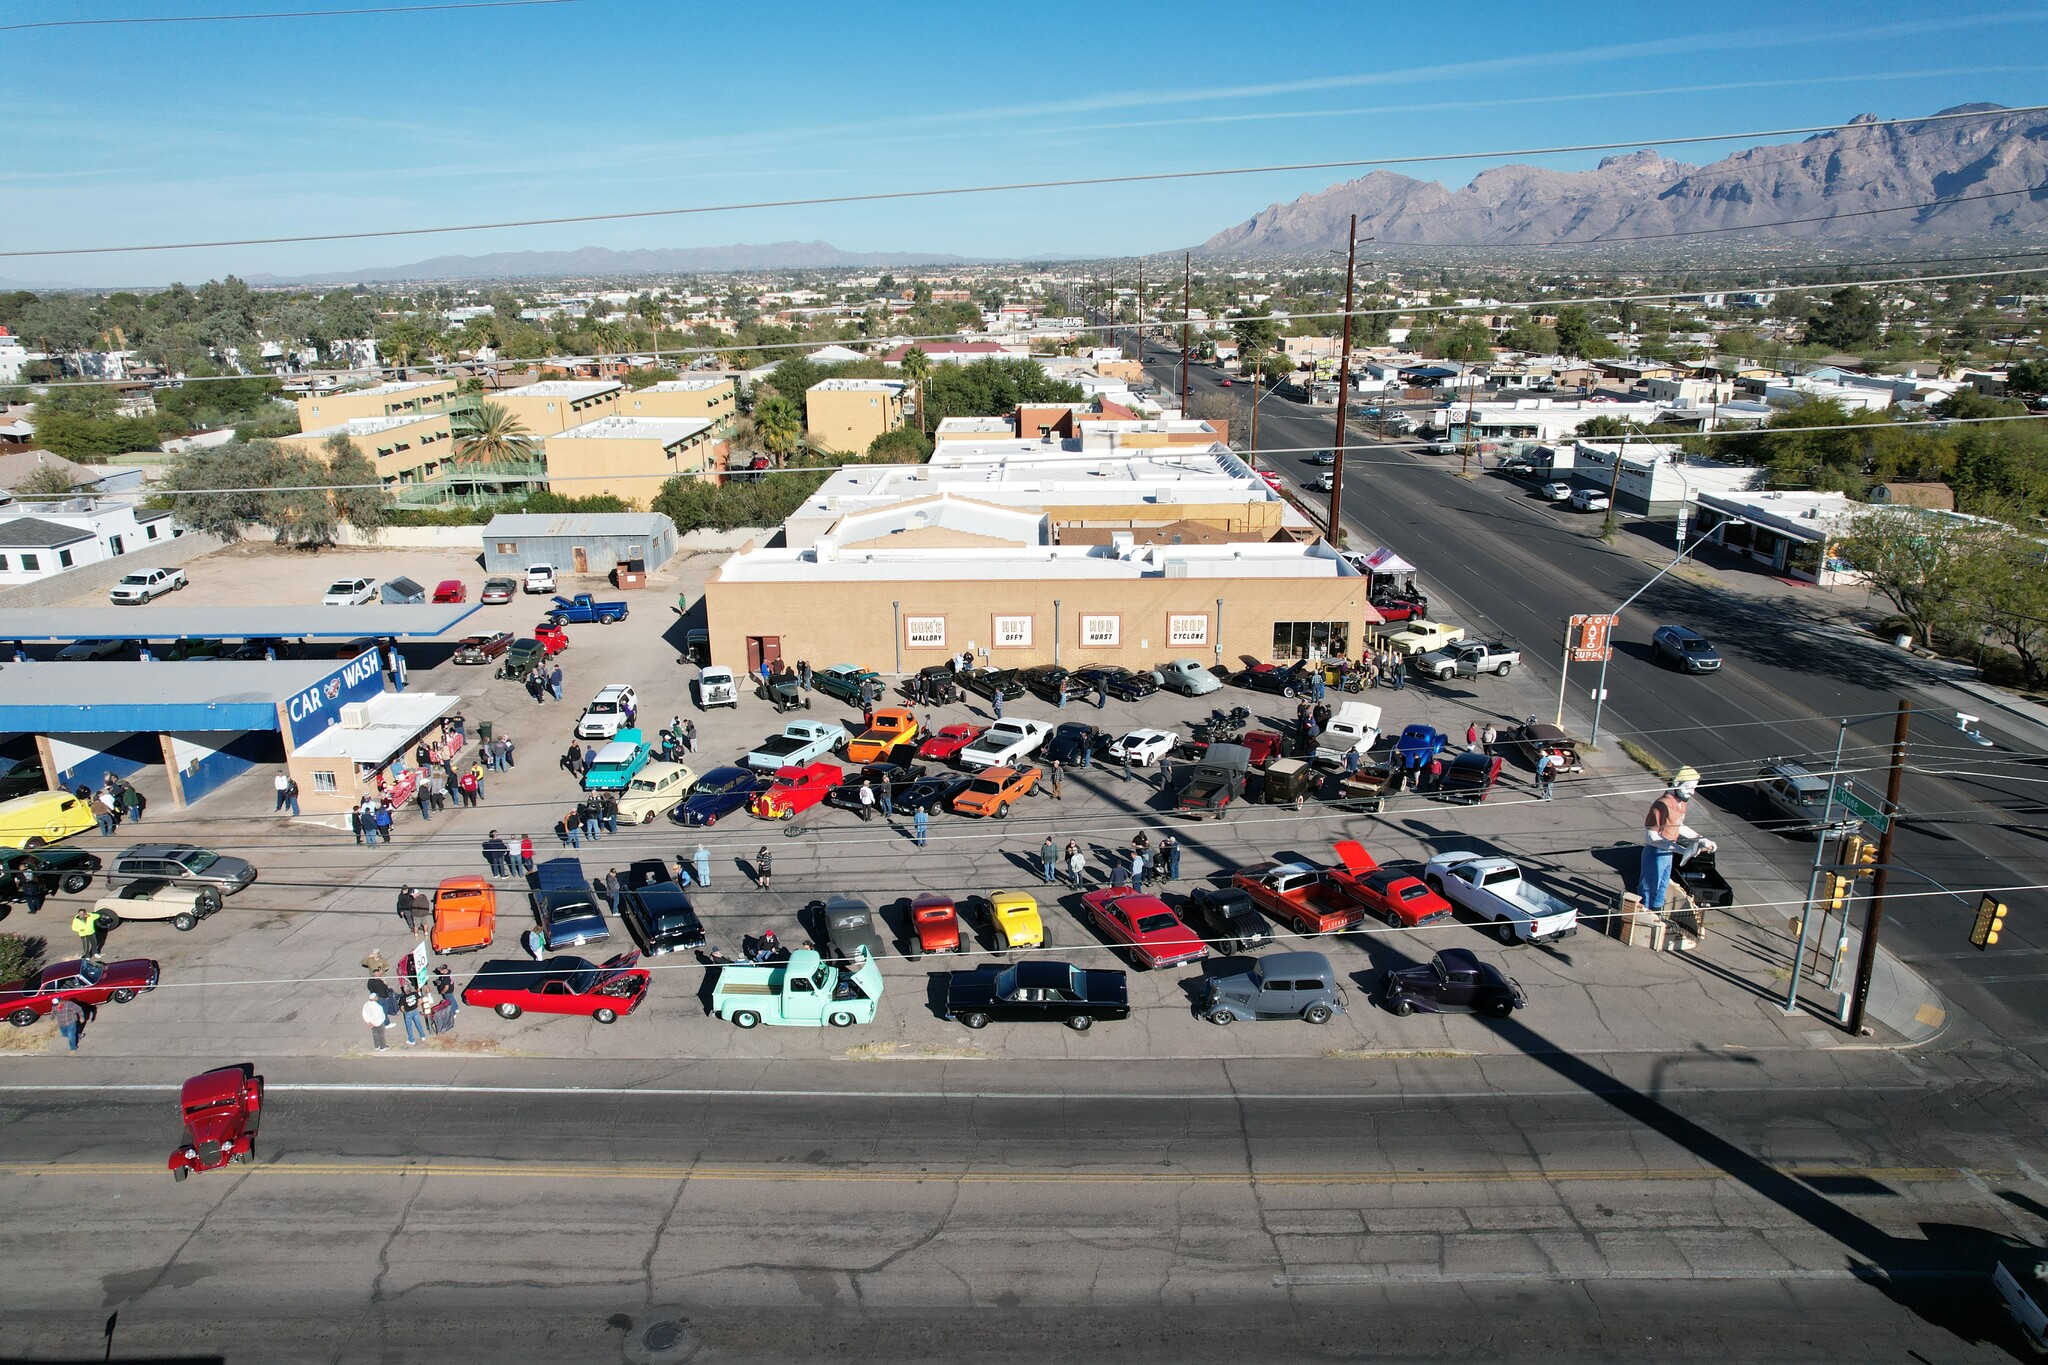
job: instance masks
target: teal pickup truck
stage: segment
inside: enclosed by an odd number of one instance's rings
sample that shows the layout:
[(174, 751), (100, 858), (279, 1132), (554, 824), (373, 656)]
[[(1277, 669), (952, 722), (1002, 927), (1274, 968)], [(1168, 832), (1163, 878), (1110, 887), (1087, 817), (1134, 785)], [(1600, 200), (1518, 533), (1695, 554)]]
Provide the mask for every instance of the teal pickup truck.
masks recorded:
[(738, 963), (721, 966), (712, 995), (712, 1013), (744, 1029), (768, 1025), (846, 1027), (874, 1021), (883, 989), (882, 976), (863, 945), (857, 948), (852, 966), (838, 967), (826, 962), (818, 952), (808, 949), (793, 952), (786, 962), (761, 965)]
[(598, 601), (587, 593), (580, 593), (571, 598), (555, 596), (547, 613), (547, 621), (557, 626), (570, 623), (590, 623), (611, 624), (626, 618), (630, 607), (626, 601)]
[(612, 740), (596, 751), (593, 761), (584, 774), (583, 786), (586, 791), (605, 790), (623, 792), (629, 787), (634, 777), (651, 761), (651, 747), (638, 729), (621, 729)]

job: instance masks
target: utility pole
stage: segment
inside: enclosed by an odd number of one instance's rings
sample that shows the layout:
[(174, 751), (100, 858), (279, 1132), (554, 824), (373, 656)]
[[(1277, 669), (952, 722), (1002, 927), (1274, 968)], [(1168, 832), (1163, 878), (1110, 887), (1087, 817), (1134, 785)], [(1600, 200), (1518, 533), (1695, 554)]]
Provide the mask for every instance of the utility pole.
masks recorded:
[(1184, 419), (1188, 414), (1188, 395), (1190, 343), (1191, 301), (1191, 252), (1184, 255), (1184, 314), (1181, 341), (1181, 362), (1180, 407)]
[(1353, 214), (1350, 219), (1347, 271), (1338, 392), (1338, 406), (1330, 492), (1326, 525), (1326, 536), (1333, 549), (1342, 549), (1343, 539), (1340, 517), (1346, 439), (1352, 335), (1352, 316), (1354, 296), (1357, 215)]
[(1253, 380), (1250, 404), (1249, 423), (1249, 454), (1255, 459), (1258, 447), (1257, 436), (1257, 411), (1262, 393), (1263, 369), (1263, 357)]
[(1899, 804), (1912, 708), (1910, 699), (1901, 699), (1898, 707), (1887, 786), (1885, 814), (1888, 818), (1878, 844), (1875, 872), (1870, 893), (1846, 1026), (1852, 1038), (1862, 1034), (1866, 1005), (1877, 953)]
[(1144, 288), (1143, 257), (1138, 262), (1137, 287), (1137, 357), (1142, 366), (1144, 359), (1145, 292)]

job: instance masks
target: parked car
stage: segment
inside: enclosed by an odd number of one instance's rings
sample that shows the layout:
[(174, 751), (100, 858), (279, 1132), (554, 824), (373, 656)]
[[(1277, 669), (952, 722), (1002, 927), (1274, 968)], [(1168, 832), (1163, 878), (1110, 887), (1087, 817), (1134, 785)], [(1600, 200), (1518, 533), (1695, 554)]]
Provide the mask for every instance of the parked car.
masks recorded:
[(486, 605), (499, 605), (509, 603), (518, 591), (519, 585), (514, 579), (507, 577), (496, 576), (487, 578), (479, 597), (479, 603)]
[(1486, 673), (1505, 678), (1521, 660), (1521, 652), (1499, 641), (1463, 641), (1445, 648), (1432, 650), (1410, 659), (1407, 666), (1411, 673), (1440, 680), (1473, 677)]
[(1001, 766), (1014, 767), (1035, 753), (1050, 735), (1052, 726), (1042, 721), (1006, 718), (991, 725), (972, 743), (960, 751), (959, 760), (962, 766), (976, 768)]
[(1411, 771), (1419, 771), (1444, 752), (1449, 744), (1449, 737), (1443, 732), (1425, 724), (1413, 724), (1405, 727), (1392, 746), (1391, 758), (1395, 767)]
[(1571, 499), (1574, 490), (1570, 483), (1561, 481), (1552, 481), (1541, 486), (1537, 493), (1544, 499), (1554, 503), (1565, 502)]
[(0, 872), (6, 879), (1, 885), (10, 885), (32, 869), (47, 894), (61, 891), (74, 895), (87, 889), (103, 864), (98, 856), (82, 849), (47, 847), (32, 852), (21, 848), (0, 847)]
[(462, 638), (458, 643), (453, 656), (453, 662), (462, 665), (482, 665), (507, 656), (516, 639), (511, 632), (502, 631), (491, 635), (474, 635)]
[(999, 693), (1005, 702), (1023, 697), (1026, 689), (1018, 669), (994, 669), (978, 668), (964, 671), (956, 675), (956, 683), (962, 690), (991, 700)]
[(1239, 1021), (1297, 1019), (1323, 1026), (1345, 1011), (1346, 992), (1328, 958), (1320, 952), (1292, 951), (1272, 954), (1235, 973), (1206, 979), (1199, 1011), (1212, 1024), (1226, 1025)]
[(1574, 510), (1585, 512), (1608, 510), (1611, 504), (1607, 494), (1598, 490), (1589, 488), (1579, 488), (1572, 491), (1569, 499), (1570, 505)]
[(1181, 737), (1173, 732), (1150, 728), (1142, 728), (1130, 732), (1108, 745), (1108, 757), (1114, 760), (1128, 759), (1135, 767), (1154, 764), (1173, 753), (1182, 742)]
[(1454, 917), (1451, 903), (1413, 872), (1397, 866), (1383, 866), (1356, 840), (1340, 840), (1333, 847), (1339, 862), (1327, 870), (1330, 879), (1364, 909), (1390, 926), (1411, 928)]
[(116, 605), (144, 604), (159, 596), (182, 589), (188, 585), (185, 570), (173, 568), (158, 568), (124, 575), (110, 590), (110, 601)]
[(460, 579), (441, 580), (434, 589), (431, 600), (435, 604), (455, 604), (467, 602), (467, 587)]
[(11, 800), (21, 796), (47, 792), (49, 787), (40, 756), (31, 755), (10, 761), (0, 761), (0, 801)]
[(543, 860), (536, 869), (531, 899), (534, 916), (548, 951), (608, 940), (609, 928), (598, 900), (578, 859), (569, 856)]
[(982, 769), (954, 799), (951, 808), (957, 814), (1007, 818), (1013, 806), (1034, 789), (1042, 774), (1040, 768), (993, 766)]
[(640, 771), (651, 761), (652, 749), (639, 729), (621, 729), (613, 739), (601, 746), (583, 776), (582, 785), (585, 791), (626, 791)]
[(840, 663), (813, 672), (812, 678), (814, 690), (851, 705), (861, 705), (863, 694), (872, 685), (879, 685), (881, 680), (876, 672), (852, 664)]
[(1193, 659), (1175, 659), (1156, 670), (1155, 675), (1161, 687), (1190, 697), (1206, 695), (1221, 689), (1222, 683), (1208, 667)]
[(1405, 622), (1427, 616), (1427, 602), (1423, 599), (1404, 596), (1374, 595), (1369, 601), (1384, 622), (1393, 623)]
[(103, 661), (122, 657), (135, 645), (131, 640), (97, 638), (77, 641), (63, 647), (56, 656), (57, 660), (66, 662), (85, 661)]
[(483, 875), (464, 875), (445, 879), (437, 886), (433, 900), (433, 915), (430, 945), (435, 954), (486, 949), (494, 940), (497, 914), (495, 882)]
[(843, 772), (837, 764), (815, 762), (798, 767), (785, 767), (775, 773), (769, 786), (755, 795), (748, 804), (749, 812), (760, 818), (787, 821), (819, 804), (840, 781)]
[(1652, 649), (1655, 654), (1688, 673), (1696, 674), (1717, 671), (1721, 666), (1722, 660), (1714, 646), (1696, 632), (1681, 625), (1670, 624), (1659, 626), (1652, 636)]
[(1092, 691), (1099, 687), (1106, 690), (1108, 696), (1125, 701), (1139, 700), (1157, 693), (1160, 683), (1149, 673), (1142, 673), (1114, 665), (1097, 665), (1078, 670), (1077, 677)]
[(712, 1014), (746, 1030), (762, 1025), (847, 1027), (874, 1021), (885, 984), (871, 957), (863, 950), (846, 966), (830, 964), (815, 950), (799, 949), (784, 962), (764, 965), (730, 964), (721, 966), (712, 989)]
[(96, 826), (89, 802), (77, 798), (69, 792), (46, 792), (20, 796), (0, 803), (0, 843), (34, 851)]
[(639, 952), (620, 954), (599, 965), (571, 955), (540, 962), (516, 959), (487, 961), (460, 993), (463, 1004), (493, 1009), (502, 1019), (516, 1019), (526, 1012), (580, 1015), (607, 1025), (636, 1010), (645, 998), (652, 973), (638, 966)]
[(1061, 698), (1076, 699), (1091, 695), (1093, 689), (1072, 671), (1061, 667), (1047, 665), (1024, 669), (1019, 678), (1028, 690), (1046, 700), (1057, 704)]
[(1302, 934), (1311, 936), (1339, 933), (1356, 928), (1363, 921), (1363, 912), (1347, 890), (1333, 880), (1328, 869), (1304, 861), (1269, 861), (1242, 868), (1232, 875), (1230, 885), (1246, 893), (1266, 914)]
[(836, 962), (859, 961), (864, 953), (867, 961), (877, 961), (884, 954), (884, 942), (872, 909), (865, 900), (849, 896), (832, 896), (820, 908), (825, 940)]
[(1259, 662), (1233, 675), (1230, 680), (1236, 686), (1292, 698), (1298, 697), (1312, 688), (1303, 663), (1284, 666)]
[(1448, 948), (1437, 952), (1428, 964), (1386, 971), (1381, 985), (1380, 1004), (1399, 1017), (1419, 1011), (1429, 1013), (1479, 1013), (1495, 1018), (1506, 1018), (1527, 1002), (1520, 985), (1466, 948)]
[(913, 900), (909, 916), (913, 956), (959, 952), (961, 948), (961, 933), (955, 901), (951, 896), (941, 893), (922, 893)]
[(623, 600), (602, 601), (587, 593), (579, 593), (571, 597), (554, 596), (547, 612), (547, 620), (554, 625), (595, 623), (608, 625), (624, 620), (629, 614), (629, 604)]
[(707, 665), (701, 667), (696, 685), (697, 706), (706, 711), (718, 706), (737, 707), (737, 686), (731, 669), (723, 666)]
[(89, 960), (66, 960), (50, 963), (32, 976), (0, 985), (0, 1011), (15, 1027), (27, 1027), (47, 1015), (59, 999), (69, 999), (87, 1009), (110, 1002), (124, 1005), (157, 986), (160, 975), (159, 963), (148, 959), (125, 959), (105, 963)]
[(999, 951), (1041, 947), (1045, 944), (1044, 925), (1036, 899), (1031, 893), (1019, 891), (999, 891), (986, 896), (972, 897), (963, 908), (970, 913), (975, 922), (987, 928)]
[(903, 799), (908, 790), (928, 775), (923, 765), (909, 764), (875, 763), (845, 770), (839, 781), (825, 796), (825, 804), (858, 813), (861, 808), (858, 790), (864, 781), (868, 783), (876, 798), (877, 809), (881, 808), (881, 795), (886, 789), (892, 805), (910, 808)]
[(613, 738), (625, 723), (628, 712), (637, 709), (637, 693), (631, 685), (611, 684), (602, 687), (581, 714), (574, 728), (575, 737), (586, 739)]
[(950, 810), (953, 800), (970, 786), (975, 778), (950, 770), (937, 770), (907, 783), (893, 793), (892, 800), (900, 814), (922, 809), (933, 815)]
[(529, 595), (554, 594), (557, 590), (554, 567), (547, 564), (535, 564), (527, 567), (523, 582), (523, 592)]
[(650, 823), (659, 816), (667, 814), (686, 798), (696, 780), (693, 770), (683, 764), (659, 760), (647, 762), (632, 778), (618, 798), (619, 820), (629, 823)]
[(1476, 804), (1483, 801), (1496, 784), (1503, 767), (1503, 761), (1499, 756), (1476, 751), (1469, 751), (1458, 754), (1442, 767), (1440, 780), (1435, 794), (1439, 799), (1458, 804)]
[(1270, 925), (1259, 913), (1250, 895), (1238, 887), (1196, 886), (1189, 897), (1184, 912), (1185, 922), (1219, 952), (1230, 954), (1245, 953), (1274, 942), (1274, 935)]
[(94, 904), (104, 928), (111, 929), (126, 921), (169, 921), (179, 931), (189, 931), (222, 907), (221, 891), (209, 886), (183, 886), (157, 879), (146, 879), (127, 883), (118, 892), (98, 898)]
[(971, 1029), (981, 1029), (991, 1022), (1059, 1022), (1080, 1033), (1099, 1021), (1122, 1021), (1130, 1016), (1126, 972), (1114, 969), (1085, 969), (1060, 961), (1034, 960), (1012, 964), (991, 964), (948, 974), (945, 1017)]
[(1107, 734), (1096, 726), (1081, 722), (1065, 722), (1058, 725), (1040, 749), (1038, 756), (1048, 762), (1056, 761), (1071, 767), (1081, 764), (1084, 753), (1092, 759), (1094, 755), (1101, 753), (1108, 739)]
[(941, 762), (951, 762), (957, 759), (961, 751), (981, 736), (985, 727), (969, 724), (949, 724), (936, 732), (927, 734), (918, 747), (918, 757)]
[(1553, 772), (1558, 775), (1582, 772), (1578, 741), (1559, 725), (1540, 721), (1522, 723), (1509, 731), (1503, 738), (1518, 750), (1533, 769), (1538, 761), (1547, 754), (1554, 758)]
[[(706, 933), (686, 891), (672, 879), (648, 882), (626, 892), (620, 903), (619, 915), (632, 939), (649, 957), (702, 948), (707, 942)], [(665, 864), (660, 864), (663, 875), (667, 870)]]
[(852, 763), (870, 763), (884, 761), (899, 744), (914, 742), (919, 732), (918, 720), (912, 711), (901, 708), (883, 708), (873, 712), (869, 726), (846, 743), (846, 758)]
[(1110, 942), (1128, 949), (1135, 964), (1142, 968), (1170, 967), (1207, 958), (1210, 949), (1163, 900), (1151, 895), (1110, 887), (1085, 892), (1081, 900), (1092, 923)]
[(1418, 618), (1409, 621), (1402, 630), (1390, 634), (1385, 641), (1388, 648), (1405, 657), (1412, 657), (1449, 646), (1463, 639), (1466, 634), (1465, 628)]
[(180, 885), (213, 887), (225, 896), (241, 891), (257, 879), (257, 869), (246, 860), (183, 844), (140, 844), (129, 847), (117, 855), (107, 874), (106, 884), (111, 890), (136, 880), (161, 879)]
[(328, 586), (321, 605), (344, 606), (364, 604), (376, 597), (380, 581), (373, 577), (354, 577), (334, 581)]
[(745, 807), (767, 784), (769, 779), (744, 767), (719, 767), (709, 771), (700, 779), (682, 803), (670, 812), (670, 820), (686, 826), (711, 827), (720, 819)]

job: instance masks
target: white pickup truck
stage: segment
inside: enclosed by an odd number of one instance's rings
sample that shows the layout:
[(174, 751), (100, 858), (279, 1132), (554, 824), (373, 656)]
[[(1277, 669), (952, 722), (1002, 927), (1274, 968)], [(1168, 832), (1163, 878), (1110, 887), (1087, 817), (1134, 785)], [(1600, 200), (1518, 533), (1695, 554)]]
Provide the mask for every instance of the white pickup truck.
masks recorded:
[(1424, 867), (1424, 882), (1455, 905), (1490, 924), (1503, 944), (1555, 940), (1575, 934), (1579, 925), (1576, 909), (1525, 881), (1518, 865), (1507, 858), (1485, 856), (1467, 852), (1436, 854)]
[(1362, 762), (1380, 735), (1381, 707), (1361, 702), (1344, 702), (1332, 715), (1326, 727), (1317, 737), (1315, 759), (1317, 765), (1329, 768), (1342, 768), (1347, 752), (1357, 752)]
[(976, 769), (997, 766), (1013, 766), (1036, 751), (1051, 734), (1052, 727), (1045, 722), (1021, 719), (1005, 719), (996, 722), (971, 744), (959, 752), (958, 761), (962, 767)]
[(1455, 677), (1475, 677), (1484, 672), (1505, 678), (1522, 659), (1521, 652), (1500, 641), (1461, 641), (1445, 648), (1432, 650), (1409, 659), (1409, 672), (1443, 681)]

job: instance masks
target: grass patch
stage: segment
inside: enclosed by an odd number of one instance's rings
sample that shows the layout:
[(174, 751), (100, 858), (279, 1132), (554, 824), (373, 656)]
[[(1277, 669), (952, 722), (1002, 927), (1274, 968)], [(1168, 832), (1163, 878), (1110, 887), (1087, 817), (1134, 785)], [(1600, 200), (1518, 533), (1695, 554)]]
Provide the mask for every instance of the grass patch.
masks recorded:
[(7, 1027), (4, 1031), (0, 1031), (0, 1051), (17, 1052), (46, 1052), (50, 1044), (62, 1040), (55, 1025), (46, 1019), (26, 1028)]
[(1660, 776), (1664, 775), (1668, 770), (1665, 764), (1643, 746), (1625, 738), (1617, 741), (1622, 752), (1629, 758), (1647, 771)]

